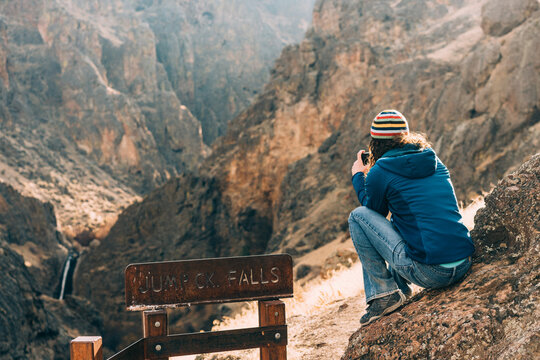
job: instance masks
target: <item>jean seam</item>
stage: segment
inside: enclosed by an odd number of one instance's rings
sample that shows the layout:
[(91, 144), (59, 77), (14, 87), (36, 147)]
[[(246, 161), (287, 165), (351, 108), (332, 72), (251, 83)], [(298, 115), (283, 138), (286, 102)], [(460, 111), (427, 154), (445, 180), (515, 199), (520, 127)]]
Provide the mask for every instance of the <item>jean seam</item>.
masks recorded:
[[(387, 246), (388, 244), (388, 243), (384, 237), (375, 229), (377, 228), (372, 227), (371, 224), (362, 217), (355, 214), (352, 214), (352, 216), (356, 219), (354, 220), (359, 220), (364, 224), (368, 226), (377, 236), (380, 240), (382, 240)], [(395, 247), (392, 250), (391, 248), (392, 253), (394, 251)]]
[(413, 269), (414, 265), (413, 264), (407, 265), (398, 265), (394, 264), (393, 268), (397, 270), (396, 271), (399, 269), (398, 273), (401, 272), (408, 272), (408, 271)]
[(452, 284), (454, 282), (456, 271), (456, 267), (452, 268), (452, 273), (448, 281), (444, 286), (448, 286)]
[[(442, 267), (443, 268), (448, 270), (452, 270), (452, 274), (451, 275), (452, 281), (454, 280), (458, 270), (460, 270), (464, 267), (465, 267), (470, 263), (467, 261), (463, 262), (463, 263), (456, 266), (452, 268), (446, 268)], [(444, 273), (439, 271), (439, 269), (432, 267), (433, 270), (439, 274), (446, 275), (449, 273)], [(440, 269), (441, 267), (440, 265), (437, 265)]]
[[(414, 268), (414, 272), (417, 272), (423, 276), (423, 278), (429, 279), (428, 280), (432, 278), (430, 275), (425, 272), (421, 270), (421, 266), (415, 266)], [(420, 284), (421, 282), (423, 286), (421, 287), (428, 288), (433, 288), (428, 283), (423, 281), (419, 281)], [(421, 280), (417, 277), (419, 276), (416, 276), (417, 280)]]
[(460, 269), (466, 267), (470, 267), (471, 263), (469, 260), (464, 261), (461, 265), (460, 263), (459, 265), (455, 267), (456, 271), (458, 270), (456, 269)]
[(417, 267), (414, 262), (413, 263), (409, 270), (409, 275), (416, 281), (412, 282), (424, 288), (427, 288), (425, 282), (421, 280), (418, 276), (419, 271), (418, 271)]
[[(456, 280), (456, 276), (458, 272), (458, 268), (459, 268), (463, 265), (467, 265), (465, 264), (461, 264), (453, 269), (455, 269), (454, 277), (453, 275), (452, 282), (455, 282)], [(470, 269), (466, 269), (468, 270), (461, 274), (462, 275), (458, 278), (457, 282), (458, 281), (464, 278), (464, 277), (467, 273), (469, 270)]]
[(395, 293), (401, 290), (398, 289), (400, 288), (393, 290), (378, 294), (373, 296), (368, 299), (367, 297), (366, 299), (366, 303), (368, 303), (373, 300), (387, 296)]
[[(441, 267), (441, 266), (437, 264), (437, 267), (433, 266), (431, 266), (432, 271), (440, 275), (446, 276), (450, 275), (453, 276), (455, 272), (455, 268), (457, 267), (449, 268)], [(441, 269), (439, 268), (446, 269), (441, 271)]]
[[(393, 267), (410, 268), (412, 265), (412, 261), (413, 261), (408, 255), (405, 250), (404, 250), (398, 254), (397, 250), (399, 246), (403, 243), (404, 243), (404, 247), (406, 246), (406, 242), (405, 240), (401, 240), (392, 250), (392, 255)], [(398, 265), (398, 261), (399, 257), (404, 253), (407, 258), (408, 259), (409, 259), (411, 263), (406, 265)]]

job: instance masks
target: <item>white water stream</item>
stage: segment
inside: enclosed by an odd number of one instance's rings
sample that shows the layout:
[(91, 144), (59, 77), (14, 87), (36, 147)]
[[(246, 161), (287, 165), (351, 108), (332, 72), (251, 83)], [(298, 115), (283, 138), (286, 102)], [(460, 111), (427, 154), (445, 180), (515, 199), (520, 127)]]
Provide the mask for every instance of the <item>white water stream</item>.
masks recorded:
[(65, 287), (67, 279), (67, 276), (70, 268), (71, 262), (73, 258), (71, 254), (68, 254), (68, 256), (65, 262), (63, 274), (59, 296), (59, 300), (63, 300), (65, 291)]

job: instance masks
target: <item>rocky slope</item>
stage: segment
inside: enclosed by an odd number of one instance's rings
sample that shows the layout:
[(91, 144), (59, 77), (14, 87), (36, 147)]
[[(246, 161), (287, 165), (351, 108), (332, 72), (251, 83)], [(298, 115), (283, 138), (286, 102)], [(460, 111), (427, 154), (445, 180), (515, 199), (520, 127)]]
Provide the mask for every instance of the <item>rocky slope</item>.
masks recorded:
[[(55, 157), (72, 158), (67, 150), (72, 148), (107, 169), (109, 173), (140, 190), (148, 189), (180, 170), (191, 166), (202, 157), (199, 123), (180, 102), (171, 88), (162, 66), (157, 60), (155, 39), (147, 24), (126, 14), (108, 11), (114, 8), (121, 9), (122, 1), (87, 4), (83, 2), (69, 1), (42, 2), (29, 0), (24, 2), (7, 3), (2, 6), (2, 51), (3, 55), (2, 112), (3, 135), (16, 140), (8, 143), (11, 147), (20, 144), (11, 152), (18, 156), (21, 149), (40, 147), (52, 160), (42, 155), (44, 162), (54, 163)], [(26, 145), (19, 137), (30, 143)], [(5, 157), (11, 154), (5, 150)]]
[(53, 298), (60, 281), (63, 261), (67, 252), (65, 244), (56, 228), (56, 221), (51, 204), (45, 204), (35, 199), (22, 196), (9, 186), (0, 182), (0, 271), (3, 275), (0, 287), (0, 358), (8, 360), (13, 359), (69, 359), (69, 349), (67, 345), (72, 337), (87, 333), (100, 333), (102, 325), (101, 319), (93, 306), (86, 300), (77, 297), (69, 296), (64, 300), (57, 300)]
[(0, 178), (27, 194), (54, 203), (63, 229), (75, 235), (102, 226), (136, 198), (184, 171), (193, 171), (208, 151), (202, 137), (209, 143), (222, 133), (227, 121), (246, 106), (268, 77), (268, 70), (284, 45), (300, 39), (306, 29), (314, 0), (303, 0), (291, 5), (284, 1), (231, 1), (216, 0), (194, 1), (59, 0), (49, 1), (25, 0), (0, 4)]
[[(271, 80), (252, 105), (232, 121), (226, 135), (215, 143), (212, 153), (203, 163), (199, 174), (182, 176), (150, 194), (145, 200), (126, 209), (100, 247), (83, 259), (77, 277), (76, 292), (99, 303), (101, 311), (111, 315), (104, 326), (113, 334), (128, 328), (121, 312), (123, 299), (121, 293), (123, 268), (130, 262), (168, 260), (282, 251), (298, 256), (346, 234), (348, 213), (357, 204), (350, 184), (350, 168), (358, 148), (366, 147), (369, 137), (369, 126), (374, 115), (383, 108), (398, 108), (408, 117), (412, 129), (426, 132), (440, 156), (450, 169), (458, 198), (465, 203), (474, 195), (485, 190), (539, 148), (540, 116), (540, 64), (536, 49), (540, 46), (540, 13), (537, 0), (495, 1), (359, 1), (321, 0), (315, 4), (312, 28), (299, 45), (287, 47), (274, 67)], [(106, 277), (112, 281), (86, 286), (90, 279)]]
[(480, 210), (475, 219), (475, 227), (472, 233), (477, 249), (472, 270), (468, 276), (461, 284), (439, 291), (425, 291), (414, 297), (413, 301), (400, 310), (361, 329), (351, 336), (347, 350), (342, 359), (368, 359), (433, 358), (456, 359), (466, 358), (491, 359), (537, 359), (540, 355), (540, 339), (538, 330), (540, 315), (540, 273), (539, 269), (540, 245), (540, 154), (537, 154), (514, 173), (503, 179), (486, 199), (486, 207)]

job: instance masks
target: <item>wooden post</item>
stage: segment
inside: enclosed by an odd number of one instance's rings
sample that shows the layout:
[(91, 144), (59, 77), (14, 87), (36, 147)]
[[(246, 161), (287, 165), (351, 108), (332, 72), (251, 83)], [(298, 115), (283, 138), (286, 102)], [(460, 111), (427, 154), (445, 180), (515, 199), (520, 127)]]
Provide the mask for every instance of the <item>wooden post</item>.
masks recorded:
[[(285, 309), (285, 305), (283, 301), (279, 300), (273, 300), (269, 301), (258, 301), (259, 317), (259, 326), (286, 325)], [(286, 345), (279, 345), (281, 346), (261, 347), (260, 350), (260, 360), (287, 360), (286, 349)]]
[[(163, 309), (159, 310), (152, 310), (143, 312), (143, 337), (145, 338), (161, 336), (165, 336), (168, 335), (168, 319), (166, 310)], [(168, 360), (167, 356), (158, 359), (161, 360)], [(146, 354), (149, 352), (145, 349), (144, 353)], [(145, 346), (146, 348), (146, 341)]]
[(71, 341), (70, 346), (70, 360), (103, 360), (102, 349), (102, 338), (99, 336), (79, 336)]

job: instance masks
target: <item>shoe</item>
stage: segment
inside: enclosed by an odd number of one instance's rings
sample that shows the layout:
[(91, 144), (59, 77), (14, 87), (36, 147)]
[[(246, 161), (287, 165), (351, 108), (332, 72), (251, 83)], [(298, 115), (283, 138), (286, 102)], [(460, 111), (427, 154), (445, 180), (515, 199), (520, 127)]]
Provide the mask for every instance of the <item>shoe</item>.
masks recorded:
[(411, 296), (412, 298), (412, 290), (407, 284), (407, 288), (405, 290), (402, 288), (400, 288), (400, 289), (402, 293), (405, 297), (405, 300), (408, 300)]
[(405, 297), (400, 290), (394, 293), (381, 298), (378, 298), (371, 301), (366, 311), (368, 311), (361, 317), (360, 322), (361, 326), (365, 326), (376, 320), (381, 317), (394, 311), (404, 304), (405, 300)]

